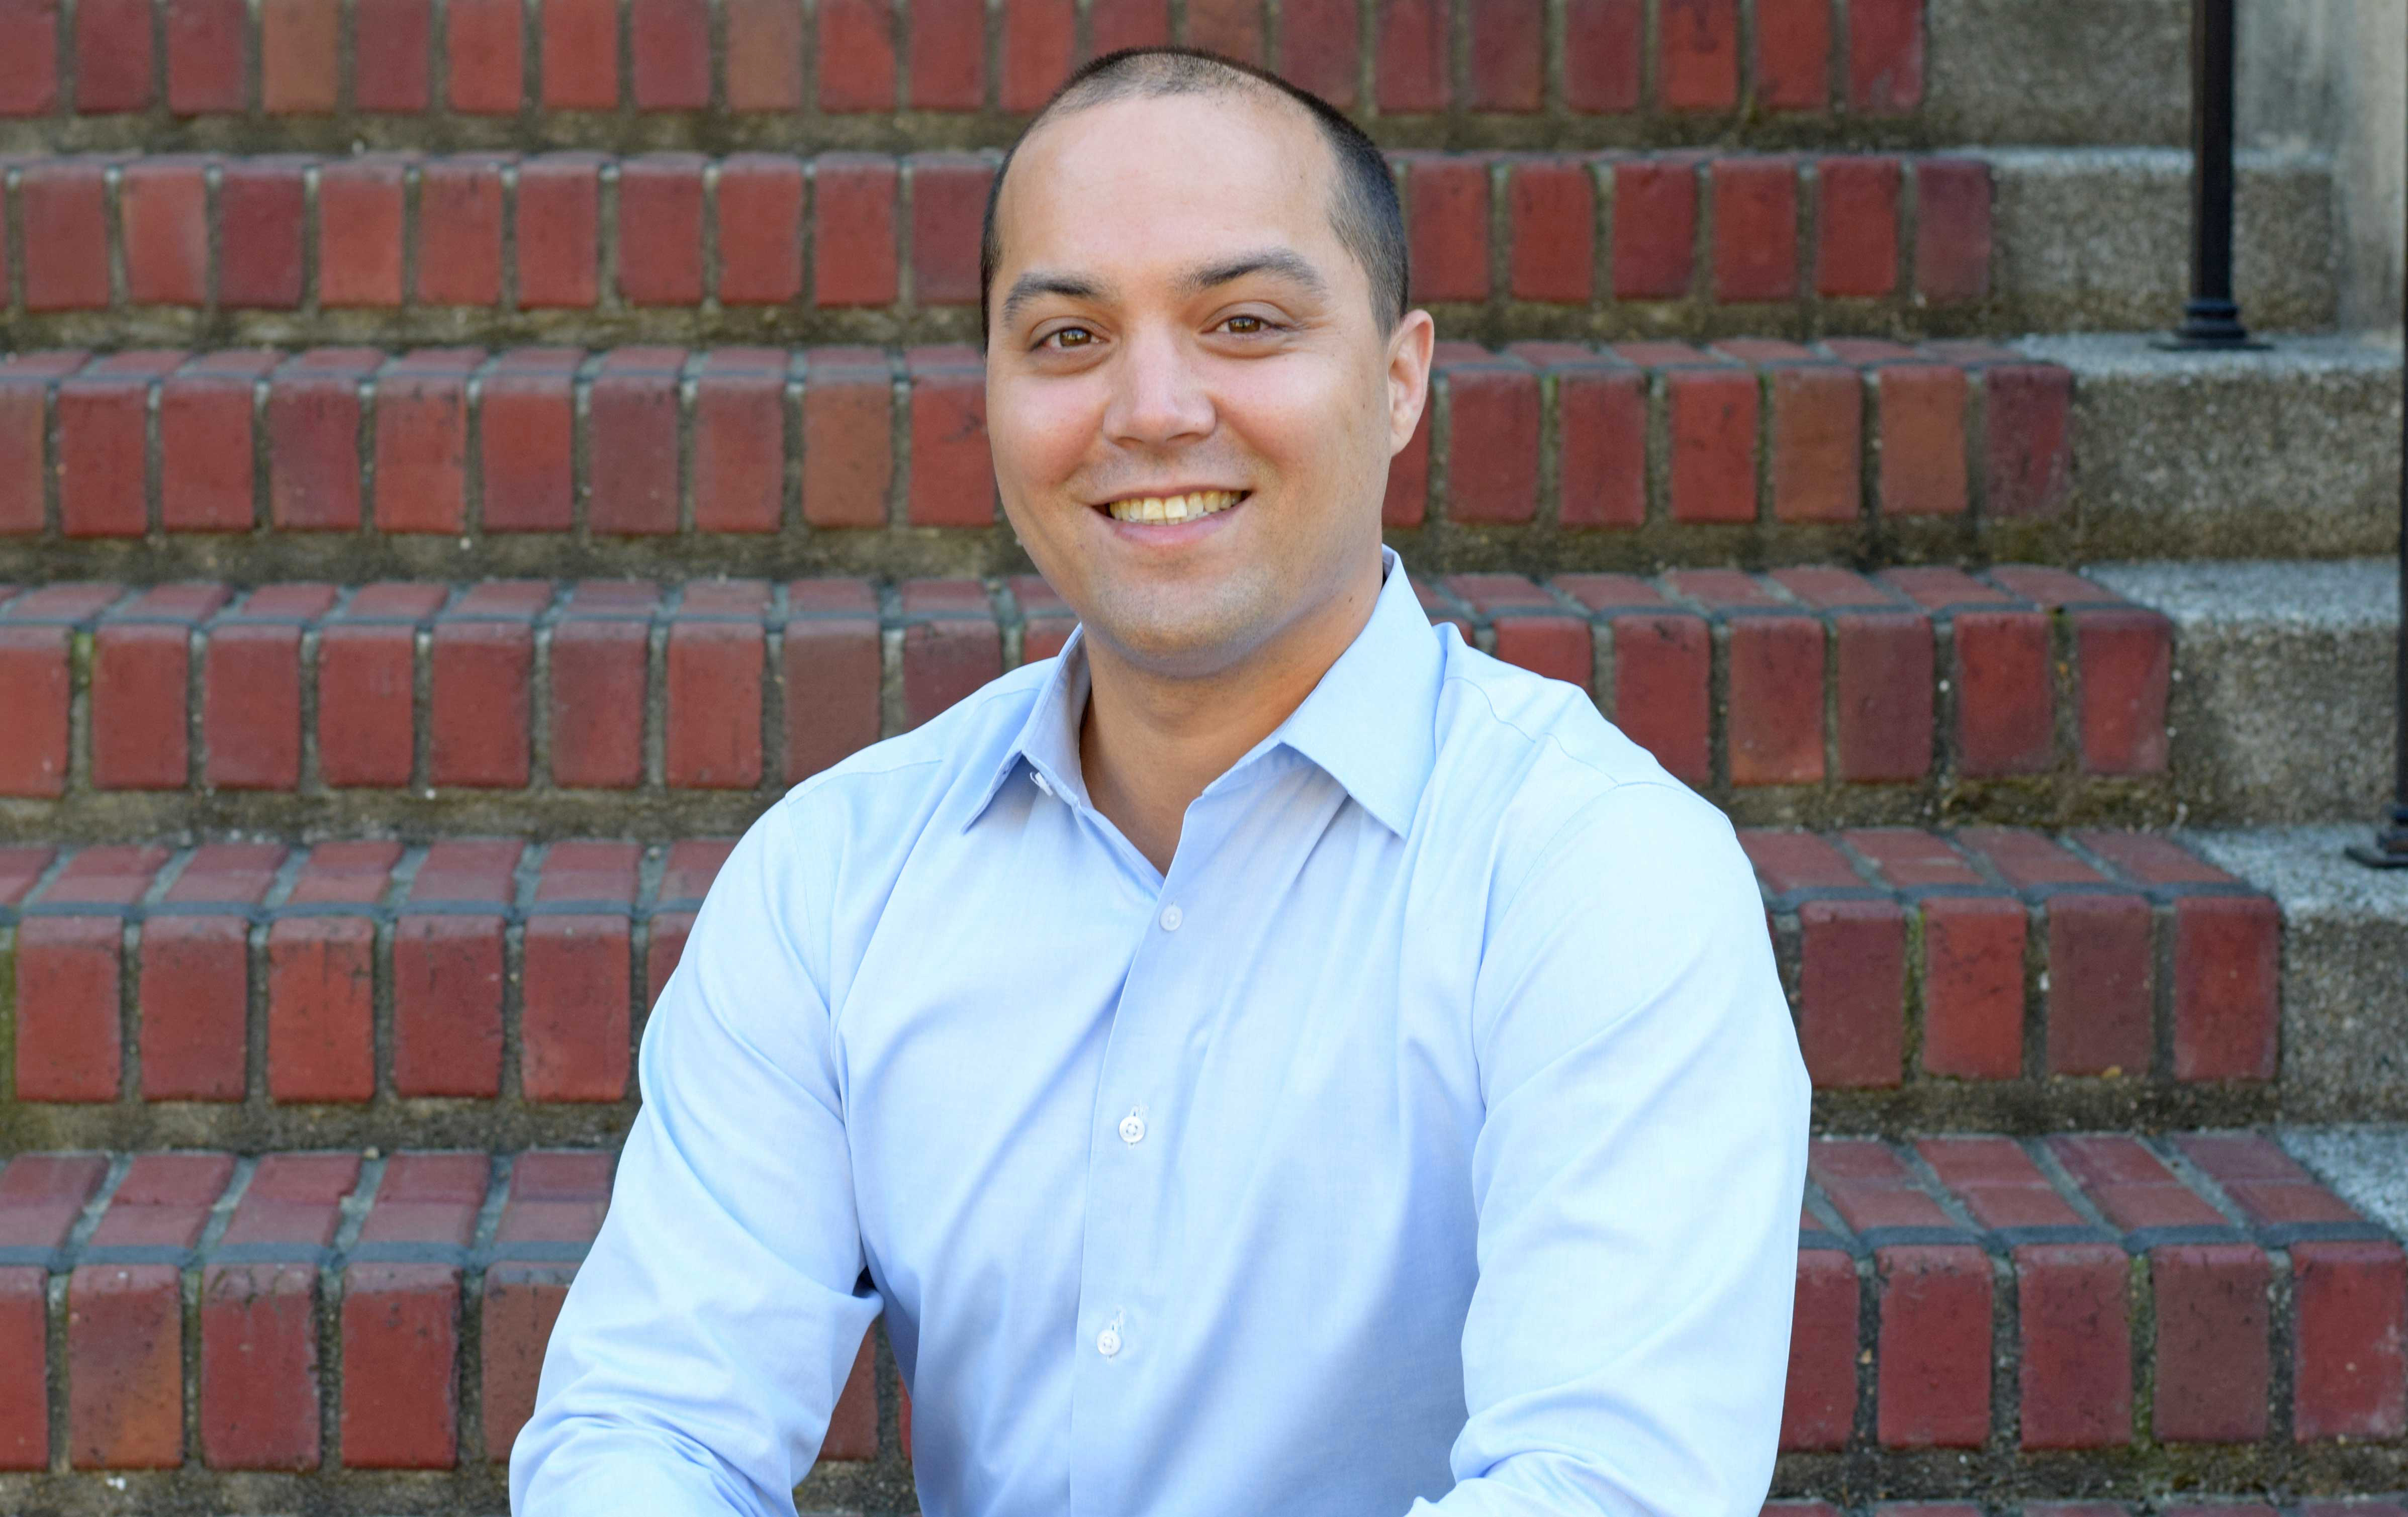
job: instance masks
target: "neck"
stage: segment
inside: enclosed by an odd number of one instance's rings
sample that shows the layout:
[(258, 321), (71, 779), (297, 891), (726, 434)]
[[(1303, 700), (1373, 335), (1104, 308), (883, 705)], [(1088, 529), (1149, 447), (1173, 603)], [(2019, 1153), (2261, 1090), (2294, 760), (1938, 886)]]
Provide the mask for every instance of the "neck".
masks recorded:
[(1080, 730), (1081, 764), (1090, 800), (1157, 869), (1168, 875), (1189, 804), (1297, 708), (1367, 623), (1381, 587), (1380, 562), (1375, 556), (1366, 570), (1269, 641), (1227, 667), (1201, 676), (1166, 675), (1130, 661), (1097, 638), (1086, 641), (1091, 689)]

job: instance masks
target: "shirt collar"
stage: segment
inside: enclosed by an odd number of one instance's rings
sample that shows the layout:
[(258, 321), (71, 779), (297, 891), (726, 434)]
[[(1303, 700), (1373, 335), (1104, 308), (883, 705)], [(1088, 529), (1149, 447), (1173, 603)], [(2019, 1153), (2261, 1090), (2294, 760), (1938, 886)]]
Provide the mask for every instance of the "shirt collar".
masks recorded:
[[(1373, 817), (1400, 837), (1408, 831), (1435, 760), (1434, 723), (1442, 657), (1438, 633), (1426, 617), (1397, 552), (1382, 547), (1383, 580), (1366, 625), (1299, 706), (1233, 769), (1274, 747), (1285, 746), (1322, 768)], [(1082, 627), (1074, 629), (1017, 735), (1002, 754), (968, 822), (974, 823), (1024, 761), (1047, 788), (1087, 805), (1077, 732), (1090, 689)]]

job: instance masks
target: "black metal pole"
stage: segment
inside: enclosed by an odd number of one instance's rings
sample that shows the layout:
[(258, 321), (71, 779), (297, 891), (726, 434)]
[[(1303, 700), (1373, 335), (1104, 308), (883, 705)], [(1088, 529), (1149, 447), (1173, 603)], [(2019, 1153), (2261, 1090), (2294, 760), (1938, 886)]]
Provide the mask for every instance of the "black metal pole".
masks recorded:
[[(2403, 277), (2402, 351), (2402, 438), (2400, 556), (2401, 623), (2398, 637), (2395, 675), (2395, 793), (2385, 822), (2378, 825), (2372, 843), (2352, 845), (2347, 852), (2360, 863), (2375, 867), (2408, 868), (2408, 277)], [(2403, 223), (2403, 236), (2408, 236), (2408, 223)]]
[(2225, 349), (2258, 347), (2242, 322), (2233, 293), (2235, 55), (2235, 0), (2193, 0), (2192, 74), (2194, 154), (2192, 287), (2182, 325), (2171, 336), (2171, 347)]

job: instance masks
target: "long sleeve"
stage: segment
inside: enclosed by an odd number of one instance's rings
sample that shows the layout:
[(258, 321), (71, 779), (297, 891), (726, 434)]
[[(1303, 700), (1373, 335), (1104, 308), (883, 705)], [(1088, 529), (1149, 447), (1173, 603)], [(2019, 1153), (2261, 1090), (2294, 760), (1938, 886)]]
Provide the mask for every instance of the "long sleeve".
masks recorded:
[(1419, 1512), (1756, 1517), (1771, 1476), (1784, 1389), (1811, 1097), (1749, 867), (1727, 822), (1697, 796), (1670, 786), (1627, 783), (1592, 803), (1550, 846), (1494, 920), (1475, 995), (1473, 1027), (1486, 1110), (1473, 1157), (1479, 1275), (1462, 1338), (1468, 1421), (1451, 1453), (1455, 1488)]
[(608, 1217), (567, 1296), (544, 1360), (536, 1409), (514, 1446), (510, 1472), (512, 1510), (522, 1517), (792, 1512), (791, 1487), (810, 1468), (863, 1335), (882, 1303), (855, 1287), (864, 1267), (830, 1014), (804, 948), (824, 919), (806, 897), (804, 868), (814, 853), (793, 796), (759, 819), (736, 846), (703, 904), (688, 943), (643, 1035), (638, 1066), (643, 1102), (625, 1144)]

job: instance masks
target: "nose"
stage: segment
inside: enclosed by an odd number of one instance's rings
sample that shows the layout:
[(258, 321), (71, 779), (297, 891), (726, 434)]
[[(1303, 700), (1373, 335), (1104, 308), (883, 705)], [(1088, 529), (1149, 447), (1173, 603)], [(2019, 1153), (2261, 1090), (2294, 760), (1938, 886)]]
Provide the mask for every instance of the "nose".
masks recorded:
[(1129, 447), (1158, 448), (1209, 436), (1215, 422), (1215, 408), (1189, 348), (1176, 334), (1157, 328), (1130, 334), (1114, 367), (1112, 395), (1103, 423), (1111, 442)]

